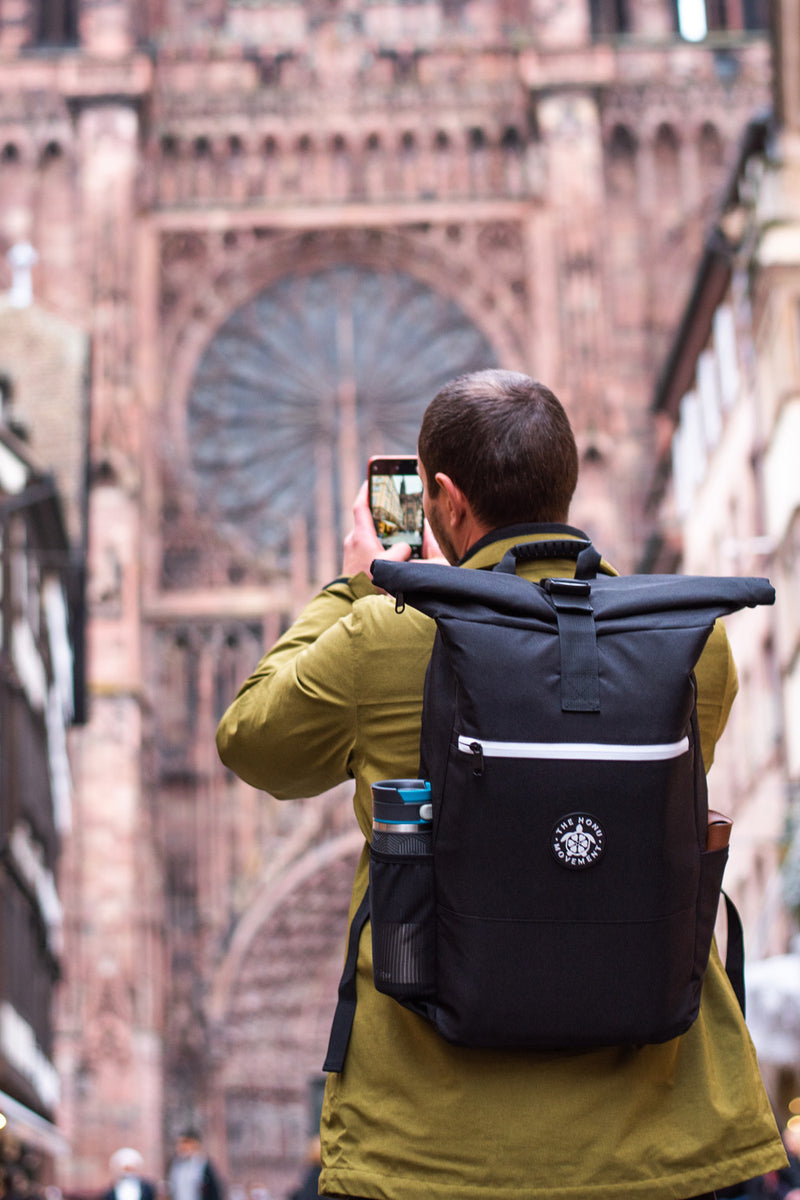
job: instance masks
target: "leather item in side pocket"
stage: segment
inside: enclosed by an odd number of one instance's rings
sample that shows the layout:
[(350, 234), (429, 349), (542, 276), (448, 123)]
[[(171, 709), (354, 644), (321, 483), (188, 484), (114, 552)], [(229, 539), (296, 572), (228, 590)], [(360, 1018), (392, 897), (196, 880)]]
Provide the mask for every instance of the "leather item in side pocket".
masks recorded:
[(708, 810), (707, 850), (711, 851), (725, 848), (729, 845), (733, 820), (714, 810)]

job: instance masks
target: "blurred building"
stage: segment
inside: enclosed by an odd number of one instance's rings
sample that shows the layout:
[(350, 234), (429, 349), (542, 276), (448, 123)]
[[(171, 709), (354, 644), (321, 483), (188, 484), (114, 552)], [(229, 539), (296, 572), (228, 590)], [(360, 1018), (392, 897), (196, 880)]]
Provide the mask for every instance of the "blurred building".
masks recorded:
[(717, 806), (726, 807), (735, 821), (726, 885), (741, 909), (747, 933), (749, 1021), (781, 1120), (788, 1117), (787, 1103), (800, 1092), (800, 958), (793, 952), (800, 906), (800, 612), (794, 588), (800, 578), (800, 214), (800, 5), (794, 0), (775, 3), (776, 101), (774, 116), (750, 123), (701, 257), (690, 298), (654, 396), (662, 436), (660, 465), (651, 499), (659, 514), (659, 534), (651, 541), (642, 566), (702, 573), (768, 575), (778, 591), (775, 609), (737, 614), (726, 621), (739, 669), (741, 693), (709, 780)]
[[(67, 731), (76, 716), (75, 655), (80, 617), (80, 565), (70, 544), (56, 482), (35, 461), (13, 397), (10, 375), (0, 378), (0, 573), (0, 1055), (0, 1175), (4, 1187), (40, 1186), (54, 1180), (69, 1145), (55, 1124), (60, 1098), (60, 1079), (55, 1065), (53, 1007), (55, 989), (64, 969), (64, 910), (57, 880), (58, 850), (71, 824), (71, 775), (67, 752)], [(7, 339), (27, 332), (36, 337), (29, 314), (0, 304), (0, 363), (5, 371)]]
[[(11, 291), (27, 258), (40, 316), (77, 333), (49, 399), (60, 429), (51, 458), (85, 523), (89, 557), (87, 646), (88, 724), (74, 734), (74, 819), (62, 866), (69, 972), (60, 991), (56, 1059), (62, 1086), (59, 1120), (74, 1149), (60, 1181), (71, 1190), (99, 1187), (112, 1149), (135, 1144), (155, 1173), (179, 1123), (200, 1121), (211, 1153), (233, 1185), (283, 1194), (305, 1152), (305, 1092), (322, 1061), (338, 974), (351, 871), (358, 847), (347, 787), (313, 802), (281, 806), (225, 775), (215, 758), (215, 722), (238, 684), (315, 586), (339, 573), (339, 541), (369, 454), (413, 451), (420, 413), (442, 381), (463, 370), (495, 364), (526, 370), (552, 385), (571, 411), (579, 438), (583, 479), (573, 515), (621, 568), (632, 567), (658, 520), (646, 504), (657, 449), (649, 400), (746, 122), (771, 102), (766, 2), (682, 0), (170, 0), (5, 0), (0, 11), (0, 251), (12, 252), (0, 283)], [(13, 374), (18, 387), (37, 359), (18, 343)], [(88, 463), (84, 471), (74, 438), (88, 416)]]
[(403, 505), (394, 478), (388, 476), (377, 476), (373, 484), (370, 503), (378, 532), (381, 537), (394, 532), (403, 525)]

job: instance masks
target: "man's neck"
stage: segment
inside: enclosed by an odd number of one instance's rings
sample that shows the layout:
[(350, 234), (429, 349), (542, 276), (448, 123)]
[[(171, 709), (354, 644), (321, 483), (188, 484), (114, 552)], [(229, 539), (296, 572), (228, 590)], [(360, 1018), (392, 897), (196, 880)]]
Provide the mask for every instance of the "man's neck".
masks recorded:
[(583, 540), (588, 540), (587, 534), (577, 528), (564, 523), (522, 523), (498, 528), (485, 533), (471, 544), (459, 560), (457, 565), (461, 565), (482, 548), (495, 542), (508, 539), (518, 539), (522, 541), (533, 536), (540, 538), (549, 536), (558, 537), (572, 537)]

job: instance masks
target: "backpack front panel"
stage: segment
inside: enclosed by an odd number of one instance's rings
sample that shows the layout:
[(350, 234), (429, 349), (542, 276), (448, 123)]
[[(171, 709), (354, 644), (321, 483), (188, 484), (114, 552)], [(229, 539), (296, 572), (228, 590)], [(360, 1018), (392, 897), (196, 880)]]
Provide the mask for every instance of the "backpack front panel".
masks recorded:
[[(433, 786), (435, 817), (438, 1026), (446, 1038), (472, 1045), (575, 1045), (664, 1040), (687, 1028), (697, 1004), (692, 982), (696, 939), (695, 926), (705, 794), (695, 795), (696, 782), (704, 779), (693, 723), (694, 689), (690, 663), (681, 665), (672, 639), (668, 655), (652, 630), (620, 638), (598, 638), (601, 684), (601, 713), (561, 713), (559, 643), (555, 629), (514, 630), (498, 639), (496, 625), (443, 621), (430, 666), (426, 705), (426, 730), (436, 729), (436, 739), (423, 738), (423, 753)], [(645, 696), (625, 694), (626, 660), (631, 657), (631, 636), (641, 639), (635, 655), (655, 664)]]

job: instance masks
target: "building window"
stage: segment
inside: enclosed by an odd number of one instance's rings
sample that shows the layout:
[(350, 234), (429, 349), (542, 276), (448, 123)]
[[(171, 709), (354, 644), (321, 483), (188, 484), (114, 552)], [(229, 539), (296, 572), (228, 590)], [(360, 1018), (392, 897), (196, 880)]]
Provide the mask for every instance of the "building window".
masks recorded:
[(40, 46), (67, 46), (76, 45), (78, 41), (78, 0), (39, 0), (36, 13), (35, 43)]
[(590, 0), (590, 24), (592, 36), (596, 38), (612, 35), (628, 33), (630, 28), (629, 0)]
[(676, 11), (677, 27), (681, 36), (689, 41), (702, 41), (710, 32), (727, 31), (754, 31), (767, 29), (769, 24), (769, 0), (676, 0)]
[(753, 30), (766, 29), (769, 23), (768, 0), (706, 0), (705, 4), (707, 25), (710, 31), (721, 30)]
[(744, 28), (748, 30), (767, 30), (770, 25), (769, 0), (742, 0), (742, 7), (744, 15)]

